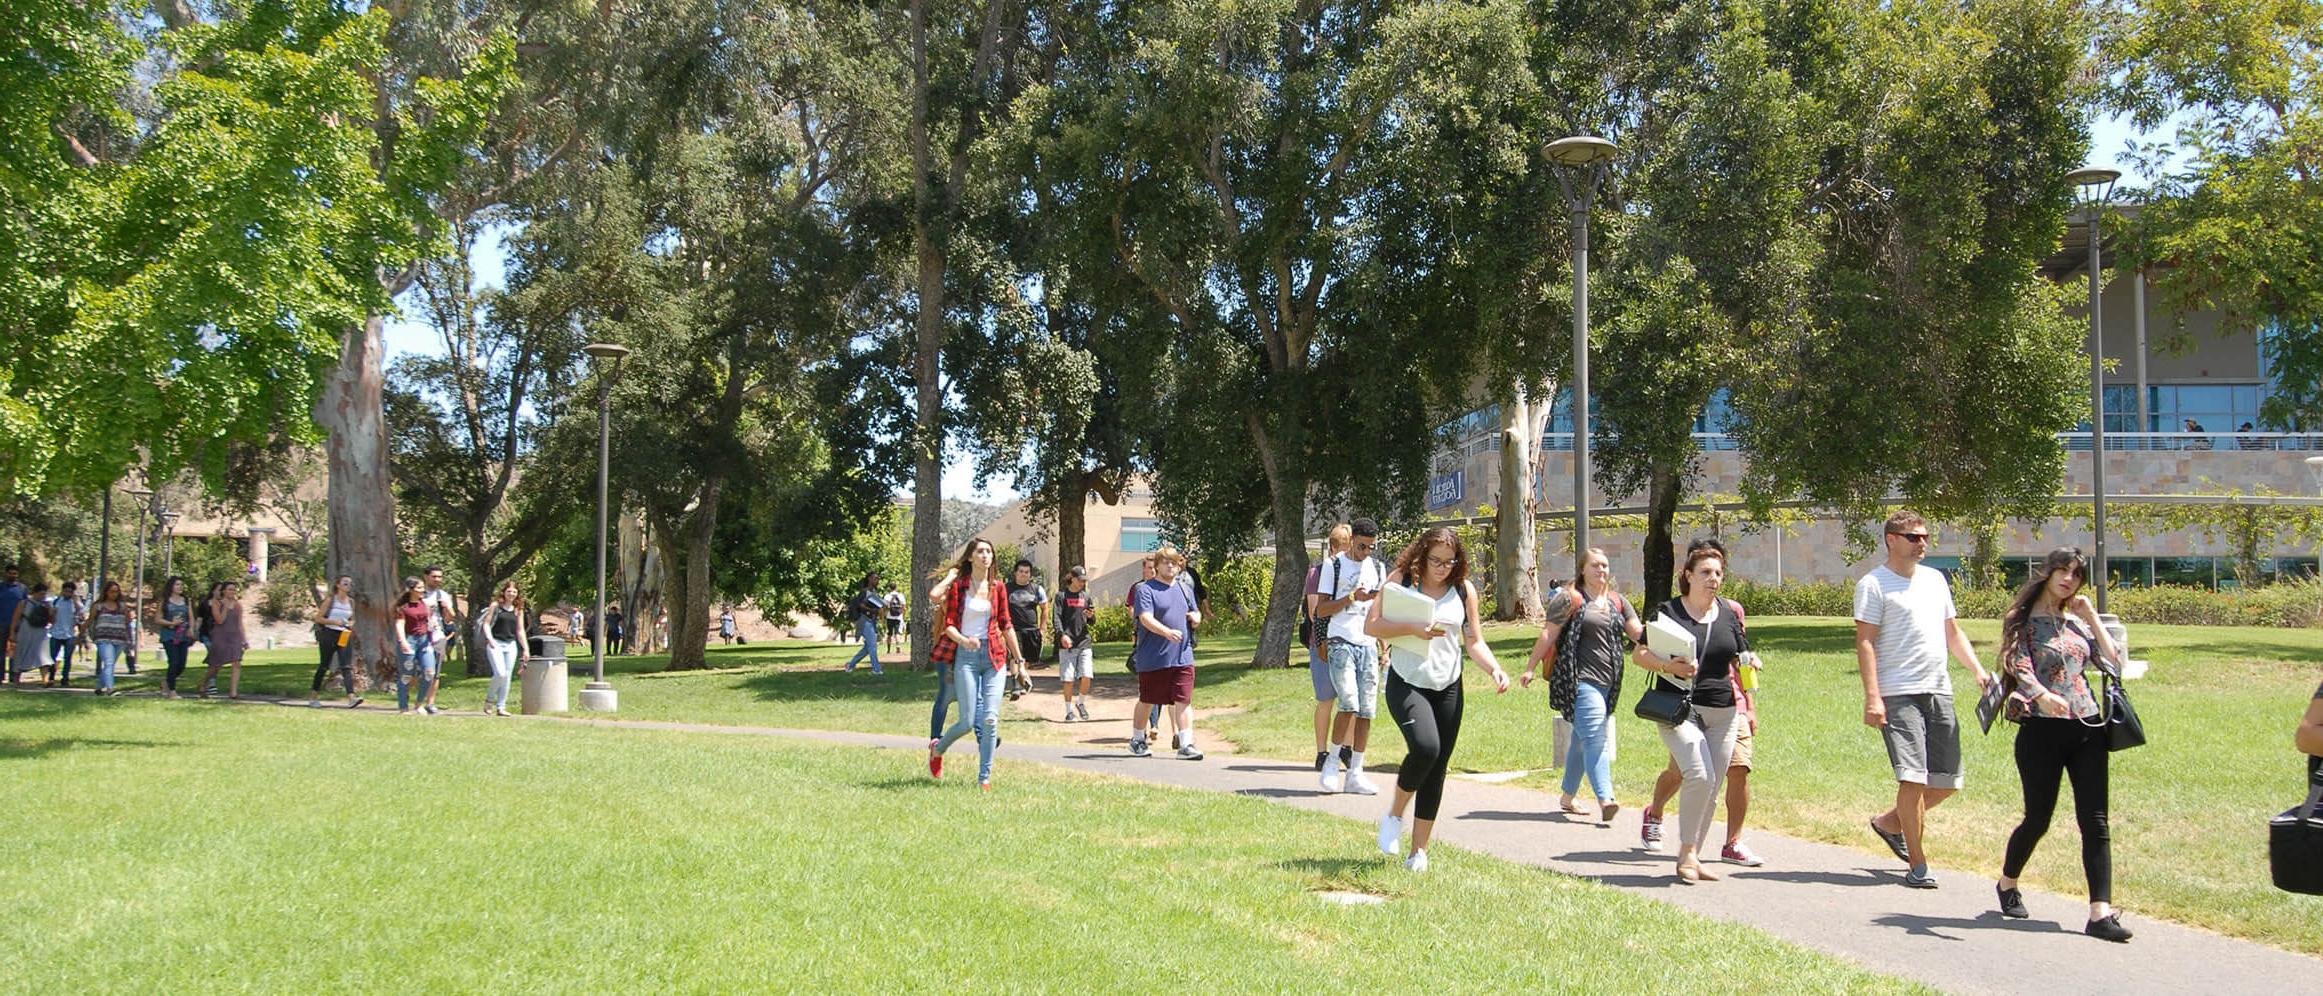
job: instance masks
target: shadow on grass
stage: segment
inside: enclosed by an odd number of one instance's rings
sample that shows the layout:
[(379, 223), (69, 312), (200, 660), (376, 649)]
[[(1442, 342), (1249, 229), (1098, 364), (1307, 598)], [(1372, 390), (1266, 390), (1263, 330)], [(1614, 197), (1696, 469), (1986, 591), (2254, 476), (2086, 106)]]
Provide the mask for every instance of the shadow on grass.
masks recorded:
[(2011, 920), (2003, 917), (1996, 911), (1990, 911), (1973, 918), (1954, 918), (1932, 917), (1914, 914), (1894, 913), (1875, 918), (1872, 922), (1877, 925), (1902, 929), (1911, 935), (1932, 937), (1944, 940), (1961, 941), (1967, 938), (1942, 931), (1981, 930), (1996, 930), (2027, 933), (2069, 933), (2065, 928), (2054, 922), (2027, 920)]
[(64, 737), (25, 740), (11, 739), (0, 739), (0, 759), (25, 758), (39, 758), (67, 751), (84, 749), (107, 750), (138, 748), (184, 747), (192, 745), (181, 742)]
[(1234, 790), (1236, 795), (1279, 799), (1316, 797), (1341, 794), (1334, 792), (1326, 792), (1316, 788), (1299, 789), (1272, 787), (1259, 787)]
[(926, 777), (897, 777), (866, 783), (863, 787), (886, 791), (906, 791), (923, 790), (936, 787), (940, 784), (935, 779)]
[(1330, 858), (1295, 858), (1270, 863), (1269, 867), (1299, 874), (1319, 876), (1325, 879), (1342, 881), (1351, 878), (1359, 873), (1381, 865), (1385, 862), (1385, 858), (1357, 858), (1334, 857)]

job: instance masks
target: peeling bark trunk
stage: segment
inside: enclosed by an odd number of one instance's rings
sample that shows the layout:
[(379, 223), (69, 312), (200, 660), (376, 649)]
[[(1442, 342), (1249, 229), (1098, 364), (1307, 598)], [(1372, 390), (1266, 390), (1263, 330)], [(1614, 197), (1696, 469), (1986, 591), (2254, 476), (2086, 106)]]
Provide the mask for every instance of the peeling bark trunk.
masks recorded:
[(619, 544), (618, 568), (622, 584), (620, 597), (626, 624), (624, 653), (650, 653), (662, 637), (658, 620), (663, 607), (660, 556), (648, 537), (646, 527), (638, 513), (625, 511), (619, 518), (617, 533)]
[(1052, 588), (1062, 588), (1065, 583), (1065, 571), (1074, 566), (1086, 566), (1086, 513), (1089, 488), (1086, 473), (1077, 470), (1067, 475), (1059, 486), (1061, 491), (1057, 506), (1058, 562), (1056, 573), (1052, 575)]
[(344, 334), (339, 362), (329, 373), (313, 414), (326, 433), (330, 575), (354, 578), (354, 666), (359, 688), (379, 687), (394, 680), (395, 654), (388, 609), (397, 592), (397, 543), (383, 400), (383, 315), (373, 315)]
[(1533, 484), (1534, 453), (1539, 442), (1532, 398), (1545, 400), (1550, 396), (1546, 390), (1528, 392), (1521, 383), (1513, 385), (1502, 411), (1498, 500), (1495, 506), (1496, 520), (1495, 559), (1496, 619), (1537, 622), (1543, 617)]
[(665, 568), (663, 575), (671, 617), (668, 671), (705, 668), (711, 592), (710, 549), (723, 483), (715, 478), (706, 484), (698, 506), (662, 536), (660, 544)]

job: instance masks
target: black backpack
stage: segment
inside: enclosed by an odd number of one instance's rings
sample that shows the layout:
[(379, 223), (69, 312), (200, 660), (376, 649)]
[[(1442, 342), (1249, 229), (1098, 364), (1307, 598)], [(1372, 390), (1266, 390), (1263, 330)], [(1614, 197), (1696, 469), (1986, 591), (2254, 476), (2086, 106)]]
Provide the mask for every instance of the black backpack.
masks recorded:
[(45, 629), (53, 621), (53, 613), (50, 605), (46, 602), (34, 600), (29, 602), (25, 615), (25, 622), (32, 626)]

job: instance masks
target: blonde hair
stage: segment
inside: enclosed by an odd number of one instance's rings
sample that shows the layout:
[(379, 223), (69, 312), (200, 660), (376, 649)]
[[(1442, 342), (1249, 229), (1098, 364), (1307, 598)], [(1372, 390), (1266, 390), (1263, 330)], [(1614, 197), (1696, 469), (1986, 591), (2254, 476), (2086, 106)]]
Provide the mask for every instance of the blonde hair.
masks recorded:
[(1165, 543), (1152, 552), (1151, 559), (1157, 566), (1164, 561), (1170, 561), (1182, 567), (1187, 562), (1185, 556), (1172, 545)]
[(1576, 560), (1576, 569), (1572, 583), (1574, 589), (1585, 592), (1587, 562), (1593, 557), (1605, 559), (1608, 565), (1606, 584), (1609, 594), (1618, 590), (1617, 580), (1610, 569), (1610, 557), (1604, 548), (1594, 546), (1581, 551)]
[(1353, 534), (1351, 525), (1343, 522), (1335, 525), (1327, 532), (1324, 556), (1342, 553), (1351, 547)]

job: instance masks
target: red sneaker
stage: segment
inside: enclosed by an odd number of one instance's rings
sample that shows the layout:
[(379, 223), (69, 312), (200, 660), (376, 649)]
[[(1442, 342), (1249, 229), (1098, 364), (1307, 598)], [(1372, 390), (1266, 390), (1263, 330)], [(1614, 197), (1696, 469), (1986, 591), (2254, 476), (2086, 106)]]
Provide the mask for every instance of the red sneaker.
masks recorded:
[(938, 748), (940, 743), (940, 739), (930, 739), (929, 747), (928, 769), (932, 777), (940, 778), (942, 774), (943, 757)]

